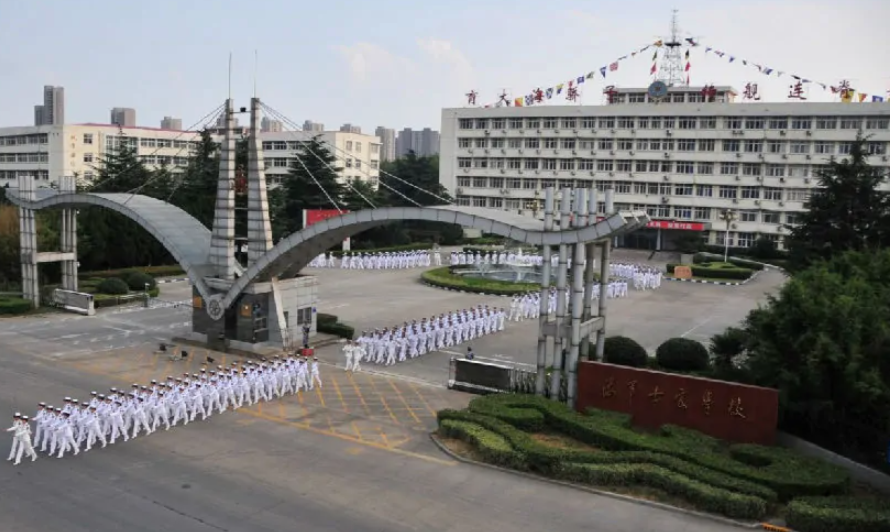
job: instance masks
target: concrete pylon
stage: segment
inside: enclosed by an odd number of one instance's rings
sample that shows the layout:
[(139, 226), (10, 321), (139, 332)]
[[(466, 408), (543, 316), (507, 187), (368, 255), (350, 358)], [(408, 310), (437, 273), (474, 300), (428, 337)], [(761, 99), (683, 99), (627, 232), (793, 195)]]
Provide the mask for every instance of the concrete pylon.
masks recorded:
[[(38, 276), (38, 258), (37, 237), (35, 217), (35, 210), (19, 207), (20, 237), (20, 246), (22, 273), (22, 286), (23, 298), (32, 301), (35, 307), (40, 305), (40, 298)], [(25, 176), (20, 175), (17, 180), (19, 196), (24, 201), (36, 201), (34, 186), (34, 177), (29, 175)]]
[(259, 135), (260, 129), (260, 98), (251, 98), (251, 108), (247, 182), (248, 205), (247, 220), (248, 242), (248, 265), (255, 264), (272, 246), (272, 237), (262, 144)]
[(233, 101), (228, 99), (225, 105), (225, 134), (221, 147), (219, 172), (213, 225), (212, 230), (210, 254), (210, 262), (214, 267), (216, 276), (221, 279), (228, 280), (235, 280), (235, 172), (236, 168), (235, 157), (236, 148), (234, 130)]
[[(77, 226), (76, 209), (62, 209), (62, 228), (60, 237), (61, 249), (61, 253), (70, 253), (74, 255), (69, 259), (62, 261), (62, 288), (66, 290), (77, 291), (78, 287), (77, 237)], [(59, 182), (59, 189), (61, 194), (72, 194), (76, 193), (76, 176), (61, 176)]]

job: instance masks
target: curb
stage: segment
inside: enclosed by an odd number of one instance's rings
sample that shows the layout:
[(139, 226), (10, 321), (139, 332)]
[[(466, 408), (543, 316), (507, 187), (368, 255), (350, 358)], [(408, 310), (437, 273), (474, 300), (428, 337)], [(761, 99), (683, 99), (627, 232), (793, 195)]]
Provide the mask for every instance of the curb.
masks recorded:
[(707, 284), (725, 286), (743, 286), (754, 280), (762, 272), (757, 270), (752, 276), (745, 280), (737, 282), (727, 281), (715, 281), (695, 279), (680, 279), (672, 277), (663, 276), (662, 279), (675, 282), (682, 282), (700, 284)]
[(489, 294), (482, 292), (476, 292), (444, 287), (430, 283), (426, 281), (421, 279), (421, 284), (433, 288), (452, 292), (461, 293), (472, 295), (489, 296), (498, 297), (511, 298), (517, 295), (522, 295), (528, 292), (518, 292), (515, 294), (508, 295), (500, 294)]
[(501, 467), (468, 459), (460, 456), (449, 449), (440, 441), (434, 433), (430, 433), (429, 436), (432, 442), (446, 455), (459, 462), (511, 474), (532, 480), (540, 481), (614, 499), (650, 507), (683, 515), (692, 516), (746, 529), (753, 530), (757, 529), (774, 530), (781, 532), (791, 532), (790, 530), (765, 523), (758, 523), (742, 522), (712, 514), (689, 510), (670, 505), (597, 489), (582, 485), (552, 479), (545, 477)]
[(157, 284), (162, 284), (175, 283), (188, 281), (189, 280), (186, 276), (186, 278), (177, 278), (161, 279), (156, 281)]

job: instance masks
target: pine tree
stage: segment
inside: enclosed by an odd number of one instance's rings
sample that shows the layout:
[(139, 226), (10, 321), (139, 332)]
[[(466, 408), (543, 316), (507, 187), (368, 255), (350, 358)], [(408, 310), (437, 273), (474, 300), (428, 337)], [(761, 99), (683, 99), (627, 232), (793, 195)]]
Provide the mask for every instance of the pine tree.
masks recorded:
[[(446, 202), (437, 198), (449, 199), (449, 195), (439, 181), (439, 156), (418, 156), (411, 150), (406, 156), (384, 164), (379, 180), (384, 183), (386, 187), (380, 187), (385, 190), (391, 204), (395, 206), (416, 206), (414, 202), (422, 206), (442, 205)], [(401, 179), (396, 179), (385, 174), (391, 174)]]
[(295, 154), (296, 158), (287, 175), (283, 177), (281, 184), (275, 191), (274, 197), (271, 202), (274, 206), (273, 231), (279, 238), (302, 229), (302, 218), (304, 209), (328, 209), (343, 208), (342, 202), (344, 195), (345, 187), (339, 180), (338, 173), (341, 169), (336, 166), (336, 159), (322, 142), (319, 135), (302, 143)]
[(818, 173), (818, 187), (814, 189), (806, 211), (799, 215), (799, 225), (790, 227), (791, 233), (786, 240), (791, 271), (800, 271), (821, 260), (828, 260), (846, 251), (873, 251), (886, 246), (890, 241), (890, 196), (878, 188), (886, 176), (868, 164), (865, 139), (860, 135), (852, 145), (849, 157), (839, 161), (833, 157), (826, 168)]
[(213, 139), (209, 130), (205, 129), (201, 133), (200, 139), (195, 148), (184, 171), (179, 176), (179, 180), (169, 200), (193, 216), (208, 228), (212, 226), (215, 204), (215, 197), (219, 172), (219, 147)]

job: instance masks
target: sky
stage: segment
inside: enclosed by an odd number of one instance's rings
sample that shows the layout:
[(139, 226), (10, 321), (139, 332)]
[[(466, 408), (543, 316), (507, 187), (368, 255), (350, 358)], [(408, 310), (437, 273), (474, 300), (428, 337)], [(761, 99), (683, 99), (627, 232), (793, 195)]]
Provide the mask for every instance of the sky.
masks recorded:
[[(200, 119), (218, 107), (228, 95), (229, 55), (233, 58), (231, 93), (236, 106), (247, 106), (256, 86), (258, 97), (300, 126), (308, 118), (334, 130), (347, 121), (372, 133), (375, 127), (439, 129), (442, 108), (467, 106), (466, 92), (478, 91), (477, 104), (494, 103), (503, 90), (516, 98), (539, 87), (544, 89), (599, 69), (669, 34), (671, 11), (677, 8), (682, 37), (698, 39), (700, 46), (690, 50), (690, 84), (732, 85), (739, 89), (756, 82), (762, 101), (787, 101), (791, 74), (834, 86), (847, 79), (858, 91), (887, 98), (890, 87), (890, 0), (821, 1), (783, 0), (758, 1), (624, 0), (617, 2), (550, 0), (452, 0), (445, 2), (398, 0), (353, 1), (212, 0), (129, 2), (97, 0), (46, 0), (38, 2), (0, 0), (0, 127), (32, 125), (34, 104), (41, 103), (43, 85), (65, 86), (67, 123), (108, 122), (111, 107), (135, 107), (138, 125), (156, 127), (165, 115), (183, 118), (183, 126), (201, 127)], [(584, 84), (580, 101), (591, 106), (603, 103), (603, 87), (646, 87), (651, 82), (652, 48), (620, 62), (617, 70)], [(809, 101), (832, 101), (838, 97), (810, 84)], [(773, 76), (762, 75), (752, 63), (775, 69)], [(722, 59), (705, 47), (725, 52)]]

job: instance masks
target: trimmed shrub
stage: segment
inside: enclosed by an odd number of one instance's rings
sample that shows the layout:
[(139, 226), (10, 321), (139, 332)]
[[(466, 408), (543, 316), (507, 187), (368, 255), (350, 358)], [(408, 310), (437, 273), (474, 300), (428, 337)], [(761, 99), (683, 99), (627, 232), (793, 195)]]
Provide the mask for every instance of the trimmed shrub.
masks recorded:
[(80, 272), (79, 276), (81, 279), (94, 278), (102, 279), (112, 277), (122, 277), (134, 271), (138, 271), (155, 278), (177, 276), (183, 276), (186, 274), (179, 265), (161, 265), (159, 266), (151, 266), (136, 268), (119, 269), (87, 272)]
[(126, 282), (119, 278), (115, 277), (111, 277), (102, 280), (98, 285), (96, 289), (98, 293), (110, 295), (124, 295), (128, 293), (129, 289)]
[(4, 296), (0, 298), (0, 315), (14, 315), (26, 313), (34, 309), (33, 303), (29, 300), (17, 297)]
[(540, 290), (540, 285), (536, 283), (518, 283), (462, 276), (454, 273), (450, 265), (425, 271), (421, 274), (421, 278), (424, 283), (436, 287), (475, 293), (495, 295), (519, 295)]
[(147, 274), (139, 271), (130, 271), (121, 276), (121, 278), (127, 285), (130, 290), (140, 292), (144, 291), (147, 284), (150, 290), (156, 287), (157, 283), (154, 278)]
[(316, 322), (318, 327), (323, 324), (328, 325), (333, 324), (338, 322), (338, 316), (324, 313), (316, 313)]
[(445, 419), (440, 423), (439, 430), (440, 434), (444, 437), (461, 440), (472, 445), (485, 461), (496, 465), (518, 469), (522, 469), (522, 462), (521, 457), (504, 437), (475, 423), (451, 419)]
[[(637, 342), (630, 338), (622, 336), (614, 336), (605, 338), (604, 345), (604, 361), (611, 364), (641, 368), (647, 367), (648, 355), (645, 349)], [(592, 354), (591, 358), (595, 360), (595, 354), (596, 346), (592, 344), (590, 347)]]
[(353, 327), (337, 322), (333, 323), (317, 323), (317, 331), (326, 334), (330, 334), (347, 339), (353, 339), (355, 335), (355, 331)]
[[(729, 263), (701, 263), (701, 264), (692, 264), (691, 269), (693, 277), (700, 277), (716, 279), (739, 280), (748, 280), (754, 273), (753, 269), (747, 267), (743, 268)], [(666, 272), (672, 275), (677, 264), (666, 264)]]
[[(764, 265), (758, 261), (754, 261), (754, 259), (747, 260), (747, 259), (740, 257), (728, 257), (728, 263), (737, 267), (759, 271), (764, 269)], [(714, 257), (698, 253), (693, 256), (693, 264), (714, 264), (716, 259)], [(722, 262), (718, 262), (718, 264), (727, 264)], [(722, 251), (719, 255), (722, 257)]]
[(656, 350), (656, 359), (660, 367), (668, 370), (679, 371), (703, 371), (709, 368), (710, 363), (708, 350), (704, 345), (697, 341), (685, 338), (671, 338), (662, 343)]
[(890, 512), (886, 500), (869, 499), (860, 497), (808, 497), (792, 500), (787, 507), (786, 518), (788, 526), (801, 532), (890, 532)]

